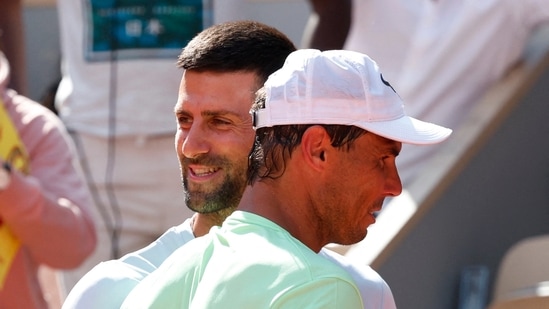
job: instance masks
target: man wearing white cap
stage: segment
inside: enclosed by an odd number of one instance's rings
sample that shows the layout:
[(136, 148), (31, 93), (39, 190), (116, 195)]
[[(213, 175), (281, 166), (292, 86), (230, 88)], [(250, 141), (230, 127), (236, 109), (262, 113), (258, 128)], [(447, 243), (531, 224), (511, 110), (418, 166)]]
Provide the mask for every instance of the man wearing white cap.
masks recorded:
[(236, 211), (229, 216), (219, 228), (213, 227), (207, 235), (191, 241), (176, 251), (154, 272), (135, 287), (125, 300), (122, 308), (362, 308), (361, 295), (347, 272), (316, 254), (327, 243), (352, 244), (364, 239), (369, 225), (375, 222), (374, 213), (380, 209), (385, 197), (399, 195), (402, 189), (395, 162), (402, 143), (431, 144), (441, 142), (451, 134), (451, 130), (405, 116), (401, 99), (381, 75), (376, 64), (366, 55), (349, 51), (300, 50), (290, 54), (282, 68), (269, 77), (263, 89), (259, 91), (251, 113), (256, 131), (256, 142), (250, 156), (247, 187)]

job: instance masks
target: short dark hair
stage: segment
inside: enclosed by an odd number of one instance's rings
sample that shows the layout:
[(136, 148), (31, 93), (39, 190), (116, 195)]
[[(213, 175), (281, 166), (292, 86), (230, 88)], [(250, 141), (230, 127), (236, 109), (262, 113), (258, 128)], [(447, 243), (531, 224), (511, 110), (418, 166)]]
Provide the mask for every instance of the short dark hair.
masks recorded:
[(214, 25), (204, 30), (194, 37), (183, 50), (178, 59), (177, 66), (186, 70), (225, 72), (231, 72), (240, 71), (255, 72), (261, 80), (257, 81), (262, 85), (271, 73), (282, 67), (287, 56), (297, 48), (285, 34), (270, 26), (254, 21), (234, 21)]
[[(316, 125), (322, 126), (330, 137), (332, 146), (347, 151), (353, 146), (355, 139), (369, 132), (361, 128), (350, 125), (303, 124), (296, 124), (294, 125), (279, 125), (271, 127), (263, 127), (256, 130), (256, 135), (254, 144), (250, 154), (247, 175), (247, 183), (251, 185), (260, 179), (267, 178), (275, 179), (283, 174), (286, 167), (285, 160), (291, 156), (293, 151), (301, 142), (302, 137), (305, 131), (310, 127)], [(263, 87), (257, 91), (255, 100), (251, 110), (253, 112), (265, 107), (266, 92)]]

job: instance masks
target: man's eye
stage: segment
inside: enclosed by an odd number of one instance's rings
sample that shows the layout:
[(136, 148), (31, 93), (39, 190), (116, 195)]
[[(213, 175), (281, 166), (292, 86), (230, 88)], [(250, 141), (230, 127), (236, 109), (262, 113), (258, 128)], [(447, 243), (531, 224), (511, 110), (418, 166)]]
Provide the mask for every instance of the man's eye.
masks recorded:
[(220, 126), (226, 125), (230, 125), (232, 122), (226, 119), (222, 118), (214, 118), (216, 119), (212, 119), (212, 123), (215, 125), (222, 125)]
[(192, 123), (192, 119), (188, 117), (184, 116), (179, 116), (181, 117), (177, 117), (177, 119), (178, 123), (181, 128), (186, 128), (190, 127)]
[(394, 157), (387, 155), (386, 156), (382, 156), (380, 160), (380, 164), (381, 166), (385, 166), (386, 164), (390, 162), (390, 160)]

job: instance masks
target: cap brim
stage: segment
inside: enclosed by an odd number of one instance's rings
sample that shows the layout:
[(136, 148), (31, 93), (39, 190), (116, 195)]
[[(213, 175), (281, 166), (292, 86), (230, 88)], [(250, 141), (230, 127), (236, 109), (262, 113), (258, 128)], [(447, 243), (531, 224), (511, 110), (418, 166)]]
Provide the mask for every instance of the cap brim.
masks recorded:
[(418, 120), (408, 116), (404, 116), (394, 120), (374, 122), (358, 122), (353, 125), (355, 125), (371, 132), (386, 138), (404, 143), (422, 145), (426, 145), (440, 143), (449, 137), (453, 130), (438, 125)]

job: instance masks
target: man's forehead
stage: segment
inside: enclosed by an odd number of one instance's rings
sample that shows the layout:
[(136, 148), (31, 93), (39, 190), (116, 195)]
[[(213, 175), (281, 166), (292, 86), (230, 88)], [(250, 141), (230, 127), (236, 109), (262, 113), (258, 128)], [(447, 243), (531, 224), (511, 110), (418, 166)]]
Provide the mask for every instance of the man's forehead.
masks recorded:
[(243, 101), (238, 104), (229, 104), (222, 106), (215, 106), (204, 103), (205, 104), (193, 104), (187, 101), (183, 100), (178, 100), (173, 110), (177, 113), (185, 113), (191, 115), (199, 115), (203, 117), (228, 116), (246, 117), (250, 117), (249, 110), (252, 102), (247, 102)]
[(402, 144), (401, 142), (390, 139), (384, 137), (368, 131), (367, 135), (370, 135), (374, 140), (374, 141), (379, 148), (388, 152), (392, 152), (395, 156), (399, 154), (402, 148)]
[(259, 87), (256, 81), (256, 77), (255, 73), (249, 72), (202, 72), (188, 71), (182, 79), (177, 101), (175, 107), (175, 111), (185, 111), (191, 113), (200, 113), (206, 115), (235, 114), (248, 114), (255, 97), (255, 92)]

